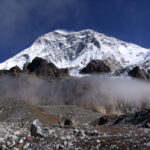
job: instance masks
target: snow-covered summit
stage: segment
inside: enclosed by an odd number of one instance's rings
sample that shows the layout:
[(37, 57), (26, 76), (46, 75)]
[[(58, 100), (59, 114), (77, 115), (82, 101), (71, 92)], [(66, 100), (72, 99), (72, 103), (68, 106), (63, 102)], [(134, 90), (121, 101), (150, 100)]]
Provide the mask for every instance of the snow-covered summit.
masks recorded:
[(123, 67), (139, 63), (145, 59), (145, 58), (149, 57), (150, 53), (149, 49), (146, 49), (131, 43), (124, 42), (112, 37), (109, 37), (103, 34), (102, 34), (89, 29), (78, 32), (70, 32), (63, 30), (56, 30), (52, 32), (46, 34), (40, 37), (28, 48), (24, 50), (15, 56), (0, 64), (0, 69), (8, 69), (16, 65), (22, 68), (25, 63), (30, 62), (37, 56), (46, 59), (50, 62), (53, 62), (56, 66), (61, 68), (70, 67), (81, 69), (82, 68), (90, 61), (93, 59), (99, 59), (106, 60), (108, 64), (113, 64), (115, 66)]

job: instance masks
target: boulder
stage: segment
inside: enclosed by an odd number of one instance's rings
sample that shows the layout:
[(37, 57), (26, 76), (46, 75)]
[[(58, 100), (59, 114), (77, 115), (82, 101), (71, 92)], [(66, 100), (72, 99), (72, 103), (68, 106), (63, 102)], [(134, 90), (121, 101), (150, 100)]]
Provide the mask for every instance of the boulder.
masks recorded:
[(30, 130), (31, 136), (38, 137), (44, 137), (43, 127), (42, 126), (39, 120), (37, 119), (35, 120), (34, 120), (31, 126)]
[(87, 66), (80, 71), (81, 74), (85, 74), (100, 73), (107, 73), (111, 72), (111, 68), (107, 65), (101, 60), (91, 60), (93, 61), (89, 62)]
[(150, 122), (149, 122), (145, 124), (145, 126), (146, 128), (150, 128)]
[(97, 126), (107, 125), (105, 124), (110, 125), (111, 125), (115, 122), (113, 121), (119, 116), (115, 115), (110, 115), (106, 116), (101, 116), (101, 117), (94, 120), (95, 121), (90, 122), (90, 125), (96, 126), (99, 125)]
[(73, 123), (71, 119), (67, 119), (64, 121), (64, 125), (73, 125)]
[(103, 125), (107, 123), (108, 122), (108, 118), (105, 116), (101, 117), (100, 116), (98, 123), (98, 125)]

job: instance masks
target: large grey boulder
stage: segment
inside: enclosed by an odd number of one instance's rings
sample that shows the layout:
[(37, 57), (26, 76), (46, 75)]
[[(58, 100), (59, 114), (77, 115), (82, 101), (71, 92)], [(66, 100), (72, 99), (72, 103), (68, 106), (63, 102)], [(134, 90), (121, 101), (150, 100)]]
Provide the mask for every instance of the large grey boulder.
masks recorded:
[(31, 136), (38, 137), (44, 137), (44, 133), (42, 125), (38, 119), (34, 120), (31, 126), (30, 130)]

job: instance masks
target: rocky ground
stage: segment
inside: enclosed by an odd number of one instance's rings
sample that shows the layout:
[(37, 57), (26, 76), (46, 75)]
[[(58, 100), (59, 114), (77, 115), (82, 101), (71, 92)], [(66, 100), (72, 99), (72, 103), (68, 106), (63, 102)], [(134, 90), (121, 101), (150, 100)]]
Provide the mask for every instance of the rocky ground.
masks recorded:
[[(14, 101), (8, 104), (6, 109), (7, 100), (6, 103), (1, 104), (0, 127), (0, 148), (3, 150), (20, 150), (24, 149), (31, 150), (51, 150), (55, 149), (76, 150), (99, 150), (99, 149), (103, 150), (114, 149), (112, 150), (121, 149), (119, 150), (128, 149), (136, 149), (145, 150), (150, 149), (150, 129), (140, 127), (140, 126), (122, 123), (113, 125), (108, 124), (105, 119), (105, 123), (100, 124), (97, 123), (93, 124), (93, 120), (96, 120), (97, 117), (101, 122), (103, 114), (96, 113), (76, 106), (63, 105), (43, 106), (34, 106), (21, 102)], [(116, 117), (115, 119), (120, 119)], [(110, 122), (108, 118), (108, 122)]]
[(42, 134), (40, 137), (40, 135), (36, 137), (35, 136), (31, 136), (30, 128), (31, 124), (32, 123), (27, 121), (25, 122), (16, 122), (12, 123), (8, 122), (2, 122), (0, 125), (0, 132), (1, 136), (0, 141), (1, 145), (1, 149), (10, 149), (14, 150), (23, 149), (33, 150), (31, 149), (42, 150), (61, 149), (72, 150), (76, 149), (77, 150), (88, 149), (95, 150), (104, 149), (104, 150), (111, 149), (115, 149), (113, 150), (120, 149), (138, 149), (143, 150), (150, 149), (150, 130), (148, 129), (139, 128), (134, 126), (111, 126), (113, 127), (108, 126), (94, 127), (88, 125), (72, 126), (42, 124), (43, 128), (40, 124), (40, 128), (42, 128)]

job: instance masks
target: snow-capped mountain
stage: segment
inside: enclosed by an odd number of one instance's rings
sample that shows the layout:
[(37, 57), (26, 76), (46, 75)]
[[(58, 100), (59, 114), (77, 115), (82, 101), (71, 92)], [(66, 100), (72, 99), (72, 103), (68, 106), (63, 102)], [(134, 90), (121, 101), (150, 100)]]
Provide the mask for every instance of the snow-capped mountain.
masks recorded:
[(24, 50), (15, 56), (0, 64), (0, 69), (8, 69), (16, 65), (22, 68), (25, 63), (30, 62), (37, 56), (46, 59), (50, 62), (54, 63), (59, 68), (71, 67), (80, 69), (84, 67), (93, 59), (99, 59), (107, 61), (107, 63), (111, 65), (115, 68), (120, 67), (124, 67), (142, 62), (148, 59), (150, 54), (149, 50), (133, 44), (121, 41), (115, 38), (106, 36), (106, 35), (96, 32), (92, 30), (85, 30), (78, 32), (67, 32), (59, 30), (54, 30), (56, 31), (51, 32), (40, 37), (28, 48)]

